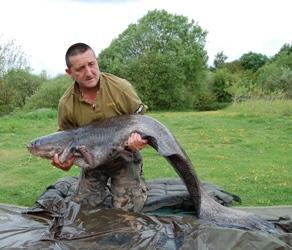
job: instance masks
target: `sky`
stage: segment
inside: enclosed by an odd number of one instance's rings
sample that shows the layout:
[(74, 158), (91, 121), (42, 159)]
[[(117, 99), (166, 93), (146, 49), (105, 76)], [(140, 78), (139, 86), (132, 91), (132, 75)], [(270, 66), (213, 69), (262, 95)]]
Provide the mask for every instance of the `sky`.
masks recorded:
[(108, 47), (113, 39), (117, 38), (131, 23), (135, 23), (152, 10), (165, 10), (169, 13), (188, 17), (189, 21), (193, 20), (204, 30), (208, 31), (205, 48), (209, 57), (209, 65), (213, 65), (214, 57), (218, 52), (222, 52), (228, 57), (227, 61), (232, 61), (240, 58), (243, 54), (251, 51), (269, 56), (275, 55), (285, 43), (292, 44), (292, 21), (291, 12), (292, 4), (291, 0), (164, 0), (24, 0), (0, 0), (0, 34), (6, 38), (14, 39), (16, 44), (21, 46), (22, 51), (28, 56), (28, 61), (33, 69), (33, 73), (38, 74), (44, 69), (51, 78), (61, 73), (65, 73), (65, 54), (68, 47), (77, 42), (84, 42), (91, 46), (97, 55), (104, 49)]

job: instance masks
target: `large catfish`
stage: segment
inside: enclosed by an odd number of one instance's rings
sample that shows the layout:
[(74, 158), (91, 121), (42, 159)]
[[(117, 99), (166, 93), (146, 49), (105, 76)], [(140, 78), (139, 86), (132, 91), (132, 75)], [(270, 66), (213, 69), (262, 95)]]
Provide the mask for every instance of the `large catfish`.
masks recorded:
[(226, 227), (245, 228), (249, 229), (256, 228), (265, 231), (275, 228), (273, 224), (266, 221), (254, 214), (228, 208), (221, 205), (213, 200), (202, 187), (190, 160), (171, 132), (165, 126), (155, 119), (144, 115), (121, 115), (95, 122), (85, 126), (71, 130), (61, 131), (45, 136), (34, 139), (28, 149), (31, 153), (40, 157), (50, 159), (57, 153), (61, 162), (64, 162), (68, 157), (75, 156), (75, 164), (82, 168), (96, 168), (107, 163), (122, 154), (126, 156), (130, 154), (125, 148), (129, 137), (134, 132), (138, 133), (144, 138), (148, 140), (148, 144), (152, 147), (170, 163), (184, 182), (190, 194), (198, 219), (205, 220)]

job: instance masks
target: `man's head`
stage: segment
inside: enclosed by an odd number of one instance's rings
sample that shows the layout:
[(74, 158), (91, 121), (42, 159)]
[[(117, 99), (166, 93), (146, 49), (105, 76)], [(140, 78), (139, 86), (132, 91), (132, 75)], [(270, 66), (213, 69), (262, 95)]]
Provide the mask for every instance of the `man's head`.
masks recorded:
[(67, 67), (66, 72), (69, 76), (73, 78), (78, 83), (81, 88), (92, 88), (97, 86), (99, 80), (100, 74), (96, 56), (94, 52), (91, 47), (83, 43), (76, 43), (69, 47), (69, 49), (67, 50), (65, 58)]

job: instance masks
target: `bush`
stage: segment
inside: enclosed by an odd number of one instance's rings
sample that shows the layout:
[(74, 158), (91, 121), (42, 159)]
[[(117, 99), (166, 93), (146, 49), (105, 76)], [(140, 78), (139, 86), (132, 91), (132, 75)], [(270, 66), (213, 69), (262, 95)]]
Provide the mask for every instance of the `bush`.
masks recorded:
[(60, 75), (46, 82), (29, 98), (28, 99), (26, 104), (24, 107), (24, 111), (31, 111), (42, 108), (56, 109), (58, 108), (58, 104), (60, 99), (63, 94), (72, 83), (72, 79), (70, 79), (67, 75), (63, 74), (65, 75)]
[(38, 87), (42, 85), (42, 83), (46, 80), (44, 77), (31, 74), (28, 70), (16, 69), (10, 69), (0, 80), (0, 112), (7, 114), (11, 112), (17, 108), (22, 108), (25, 104), (28, 97), (32, 96)]
[(198, 92), (192, 97), (191, 107), (195, 110), (200, 111), (216, 110), (216, 102), (218, 105), (218, 102), (216, 100), (216, 95), (210, 91), (208, 90), (202, 90)]
[(264, 92), (268, 91), (273, 92), (279, 89), (283, 90), (285, 93), (287, 98), (292, 98), (292, 54), (285, 51), (282, 51), (274, 57), (270, 64), (267, 64), (260, 69), (257, 73), (258, 77), (257, 78), (257, 84), (259, 89)]

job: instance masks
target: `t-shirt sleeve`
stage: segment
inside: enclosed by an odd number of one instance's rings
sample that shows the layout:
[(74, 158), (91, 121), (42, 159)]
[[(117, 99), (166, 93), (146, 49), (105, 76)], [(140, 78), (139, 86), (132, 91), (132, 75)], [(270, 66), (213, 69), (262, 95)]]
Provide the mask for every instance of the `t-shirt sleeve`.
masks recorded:
[(139, 98), (132, 85), (129, 84), (122, 92), (118, 100), (118, 104), (121, 110), (126, 114), (145, 114), (148, 108), (145, 104), (143, 104), (140, 98)]

